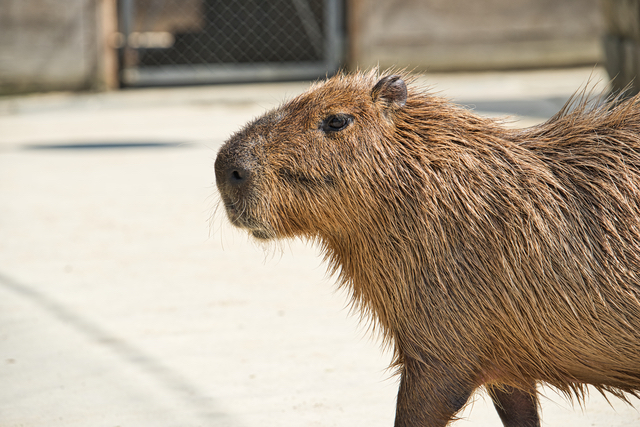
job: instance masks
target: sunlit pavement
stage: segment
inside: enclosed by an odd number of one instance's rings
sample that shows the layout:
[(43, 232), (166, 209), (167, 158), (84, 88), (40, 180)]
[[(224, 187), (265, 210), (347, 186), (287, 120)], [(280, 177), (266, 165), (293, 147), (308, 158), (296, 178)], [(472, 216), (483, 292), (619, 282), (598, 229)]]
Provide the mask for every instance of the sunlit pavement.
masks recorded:
[[(398, 378), (386, 369), (391, 355), (349, 309), (346, 293), (337, 289), (316, 249), (297, 240), (263, 248), (232, 228), (216, 208), (213, 163), (218, 147), (231, 132), (280, 101), (304, 90), (309, 83), (279, 83), (275, 84), (142, 89), (100, 94), (52, 94), (0, 99), (0, 384), (0, 425), (9, 427), (48, 426), (162, 427), (223, 426), (392, 426)], [(430, 75), (416, 82), (492, 117), (507, 116), (510, 127), (536, 124), (555, 113), (572, 93), (591, 80), (597, 92), (605, 89), (606, 77), (600, 68), (537, 72)], [(543, 403), (544, 426), (640, 426), (640, 413), (613, 399), (613, 408), (595, 392), (582, 410), (547, 390)], [(478, 394), (456, 426), (496, 426), (501, 424), (488, 399)]]

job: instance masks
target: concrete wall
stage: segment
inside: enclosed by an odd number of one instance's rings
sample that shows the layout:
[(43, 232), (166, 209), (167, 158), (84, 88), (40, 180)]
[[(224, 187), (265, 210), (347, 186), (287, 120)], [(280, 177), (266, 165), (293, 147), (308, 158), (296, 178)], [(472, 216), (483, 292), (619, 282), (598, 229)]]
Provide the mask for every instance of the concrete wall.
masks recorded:
[(599, 0), (349, 0), (350, 66), (370, 67), (379, 64), (383, 67), (398, 66), (430, 70), (473, 70), (563, 66), (595, 63), (602, 58), (601, 36), (603, 29)]
[(103, 35), (106, 27), (103, 21), (105, 11), (111, 9), (115, 10), (115, 0), (0, 0), (0, 94), (5, 94), (34, 91), (91, 89), (114, 85), (113, 77), (107, 75), (106, 67), (114, 67), (115, 63), (109, 62), (106, 39)]

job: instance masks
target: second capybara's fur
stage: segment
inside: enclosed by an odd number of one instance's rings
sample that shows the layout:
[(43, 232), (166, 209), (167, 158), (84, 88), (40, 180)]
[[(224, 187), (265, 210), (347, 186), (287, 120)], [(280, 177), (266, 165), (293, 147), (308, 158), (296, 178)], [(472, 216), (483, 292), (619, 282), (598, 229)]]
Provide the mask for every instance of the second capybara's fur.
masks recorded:
[(475, 388), (485, 385), (505, 426), (538, 426), (536, 383), (548, 383), (570, 396), (583, 397), (587, 383), (621, 398), (640, 391), (640, 98), (592, 105), (579, 98), (544, 124), (516, 131), (419, 89), (406, 74), (380, 76), (374, 72), (342, 74), (311, 86), (310, 90), (257, 119), (231, 137), (220, 150), (215, 163), (217, 186), (230, 221), (261, 240), (301, 237), (320, 244), (332, 269), (351, 291), (354, 302), (372, 319), (395, 349), (395, 363), (401, 376), (395, 426), (443, 426), (453, 419)]

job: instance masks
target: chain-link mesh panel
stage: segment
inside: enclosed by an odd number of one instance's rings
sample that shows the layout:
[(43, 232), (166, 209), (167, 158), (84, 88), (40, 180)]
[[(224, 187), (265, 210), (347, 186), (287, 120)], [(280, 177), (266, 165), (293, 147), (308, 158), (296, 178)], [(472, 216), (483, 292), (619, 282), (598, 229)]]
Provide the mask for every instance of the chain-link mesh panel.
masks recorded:
[[(336, 0), (121, 0), (121, 18), (125, 43), (123, 59), (125, 84), (145, 83), (144, 77), (153, 75), (157, 84), (163, 73), (168, 84), (178, 76), (187, 83), (190, 77), (199, 81), (234, 80), (251, 78), (256, 79), (291, 77), (298, 65), (300, 77), (315, 77), (308, 74), (324, 75), (336, 70), (339, 57), (340, 9)], [(278, 75), (278, 69), (286, 71)]]

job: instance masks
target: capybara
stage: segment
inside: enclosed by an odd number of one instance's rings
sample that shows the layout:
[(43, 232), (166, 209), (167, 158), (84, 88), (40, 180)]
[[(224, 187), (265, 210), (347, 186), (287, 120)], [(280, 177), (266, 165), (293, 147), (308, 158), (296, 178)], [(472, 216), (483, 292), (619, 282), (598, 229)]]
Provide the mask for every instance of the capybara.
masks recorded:
[(587, 383), (623, 399), (640, 391), (640, 98), (594, 103), (578, 96), (547, 122), (524, 130), (508, 129), (494, 119), (485, 118), (422, 89), (404, 72), (382, 76), (376, 71), (336, 75), (247, 125), (222, 145), (214, 165), (217, 184), (229, 221), (261, 240), (301, 237), (320, 245), (332, 270), (350, 290), (354, 303), (372, 320), (395, 350), (394, 363), (401, 375), (396, 411), (395, 426), (445, 426), (479, 386), (486, 387), (505, 426), (540, 426), (536, 383), (547, 383), (570, 397), (583, 398)]

